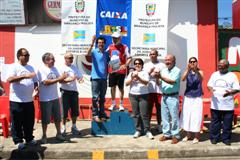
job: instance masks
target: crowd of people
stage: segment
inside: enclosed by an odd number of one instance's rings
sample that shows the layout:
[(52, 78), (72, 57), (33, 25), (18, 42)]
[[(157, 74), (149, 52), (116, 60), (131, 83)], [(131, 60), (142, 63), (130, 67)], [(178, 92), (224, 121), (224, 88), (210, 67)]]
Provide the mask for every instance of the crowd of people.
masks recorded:
[[(149, 54), (150, 61), (145, 64), (141, 58), (137, 58), (133, 60), (133, 68), (127, 76), (127, 70), (132, 61), (132, 58), (126, 45), (121, 43), (121, 34), (116, 32), (112, 36), (112, 44), (105, 50), (106, 39), (103, 37), (97, 37), (93, 36), (90, 48), (88, 49), (87, 54), (92, 57), (91, 83), (92, 97), (92, 113), (93, 121), (100, 123), (105, 121), (109, 118), (105, 112), (105, 95), (107, 90), (107, 86), (111, 87), (111, 91), (112, 105), (108, 108), (111, 112), (116, 109), (116, 86), (118, 86), (120, 97), (119, 111), (124, 111), (123, 101), (124, 93), (124, 85), (129, 86), (129, 97), (132, 108), (132, 113), (136, 129), (133, 138), (137, 138), (143, 134), (150, 139), (155, 139), (151, 132), (150, 125), (153, 107), (156, 107), (157, 127), (159, 133), (163, 133), (159, 140), (161, 141), (172, 140), (172, 144), (176, 144), (181, 140), (180, 133), (180, 127), (186, 132), (186, 136), (183, 141), (193, 140), (193, 144), (199, 142), (202, 119), (203, 102), (202, 97), (203, 95), (202, 82), (204, 78), (203, 71), (199, 68), (197, 58), (193, 57), (190, 58), (186, 69), (181, 76), (181, 71), (176, 65), (176, 57), (172, 54), (167, 54), (165, 58), (165, 64), (158, 60), (158, 50), (152, 49)], [(36, 71), (28, 63), (30, 55), (26, 48), (22, 48), (17, 51), (17, 56), (18, 62), (13, 64), (9, 72), (7, 81), (10, 83), (10, 99), (11, 129), (13, 141), (18, 147), (18, 149), (22, 149), (29, 145), (37, 145), (33, 135), (34, 119), (34, 111), (33, 96), (39, 95), (42, 124), (42, 136), (41, 143), (47, 143), (47, 126), (51, 121), (51, 115), (56, 127), (56, 139), (64, 142), (66, 133), (66, 123), (69, 110), (71, 110), (71, 114), (72, 126), (71, 130), (72, 134), (77, 135), (81, 134), (76, 125), (76, 121), (79, 114), (78, 94), (77, 83), (83, 83), (83, 76), (77, 67), (72, 64), (74, 57), (72, 53), (66, 52), (64, 56), (65, 63), (60, 69), (54, 66), (55, 60), (52, 53), (45, 53), (42, 57), (43, 66)], [(228, 71), (229, 65), (228, 60), (220, 60), (218, 66), (218, 71), (213, 73), (207, 85), (209, 90), (212, 94), (211, 107), (211, 113), (210, 140), (212, 144), (217, 144), (220, 140), (227, 145), (231, 145), (231, 134), (234, 106), (233, 95), (239, 91), (239, 82), (236, 76), (232, 73)], [(179, 93), (181, 80), (186, 82), (186, 89), (184, 95), (182, 112), (179, 118)], [(57, 83), (60, 83), (61, 99), (58, 95)], [(62, 116), (61, 118), (60, 99), (62, 102)], [(195, 135), (192, 139), (191, 132)], [(221, 128), (223, 129), (221, 137)]]

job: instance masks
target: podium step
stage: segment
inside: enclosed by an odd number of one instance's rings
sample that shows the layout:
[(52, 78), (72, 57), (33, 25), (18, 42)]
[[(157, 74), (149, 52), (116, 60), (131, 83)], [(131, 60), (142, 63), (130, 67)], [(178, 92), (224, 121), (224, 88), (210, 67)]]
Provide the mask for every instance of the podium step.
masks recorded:
[(92, 128), (91, 133), (94, 135), (133, 135), (135, 131), (135, 128), (133, 119), (130, 115), (128, 111), (121, 112), (117, 111), (114, 111), (110, 113), (110, 119), (105, 122), (99, 123), (92, 121), (91, 126), (92, 124)]

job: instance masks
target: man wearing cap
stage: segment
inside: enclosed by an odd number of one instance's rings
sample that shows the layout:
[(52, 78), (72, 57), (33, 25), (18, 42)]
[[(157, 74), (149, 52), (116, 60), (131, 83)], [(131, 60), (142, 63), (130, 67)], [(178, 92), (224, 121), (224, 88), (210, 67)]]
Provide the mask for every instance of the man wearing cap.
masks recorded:
[(118, 86), (120, 93), (120, 98), (119, 111), (124, 111), (123, 103), (124, 91), (124, 81), (127, 71), (127, 67), (130, 63), (132, 58), (131, 57), (127, 45), (121, 43), (121, 34), (118, 32), (114, 32), (112, 35), (112, 40), (113, 44), (109, 45), (108, 49), (107, 50), (109, 53), (110, 58), (111, 56), (110, 65), (114, 58), (114, 60), (119, 59), (119, 66), (117, 69), (113, 69), (113, 68), (111, 65), (109, 68), (109, 87), (111, 87), (111, 92), (112, 104), (109, 108), (110, 112), (111, 111), (116, 107), (116, 103), (115, 99), (116, 95), (116, 86)]
[(67, 51), (64, 56), (65, 63), (62, 67), (61, 69), (61, 73), (65, 73), (68, 75), (67, 76), (62, 82), (61, 80), (61, 85), (60, 89), (62, 96), (61, 95), (63, 107), (63, 124), (62, 129), (61, 131), (63, 135), (66, 135), (66, 121), (68, 116), (68, 112), (70, 108), (71, 109), (71, 113), (72, 125), (71, 131), (73, 135), (79, 135), (80, 133), (81, 132), (77, 129), (76, 122), (77, 118), (79, 114), (78, 92), (77, 87), (77, 82), (80, 83), (81, 83), (83, 79), (83, 75), (82, 74), (76, 66), (72, 65), (73, 61), (73, 57), (74, 58), (72, 53)]

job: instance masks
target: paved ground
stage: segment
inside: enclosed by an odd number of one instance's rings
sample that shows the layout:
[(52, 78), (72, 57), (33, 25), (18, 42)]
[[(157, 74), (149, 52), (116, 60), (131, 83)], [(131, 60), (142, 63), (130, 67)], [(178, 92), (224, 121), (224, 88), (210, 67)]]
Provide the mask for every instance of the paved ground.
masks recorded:
[[(208, 133), (201, 134), (201, 141), (197, 144), (192, 144), (191, 141), (187, 142), (180, 142), (174, 145), (170, 141), (162, 142), (158, 140), (161, 134), (158, 134), (154, 128), (152, 129), (155, 139), (151, 140), (144, 136), (137, 139), (133, 139), (132, 136), (91, 136), (91, 121), (78, 121), (77, 124), (78, 128), (82, 130), (82, 136), (72, 136), (70, 133), (71, 125), (68, 121), (68, 128), (67, 141), (60, 143), (54, 139), (56, 132), (53, 124), (50, 124), (48, 130), (48, 143), (43, 145), (39, 145), (35, 147), (29, 147), (22, 151), (17, 150), (10, 137), (4, 140), (1, 136), (1, 142), (3, 145), (3, 150), (0, 149), (0, 158), (21, 159), (71, 159), (143, 159), (167, 159), (171, 160), (178, 159), (193, 159), (197, 160), (202, 159), (221, 159), (240, 159), (240, 142), (240, 128), (238, 127), (233, 130), (232, 142), (232, 146), (227, 146), (222, 143), (218, 143), (217, 145), (212, 145), (208, 138)], [(41, 124), (36, 122), (34, 134), (37, 141), (40, 139), (42, 134)]]

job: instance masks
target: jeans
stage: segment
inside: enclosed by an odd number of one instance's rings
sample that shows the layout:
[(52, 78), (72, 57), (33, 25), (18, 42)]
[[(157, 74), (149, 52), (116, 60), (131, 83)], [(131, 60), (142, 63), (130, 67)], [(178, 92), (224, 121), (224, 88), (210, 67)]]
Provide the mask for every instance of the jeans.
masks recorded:
[(11, 127), (11, 131), (13, 140), (15, 144), (21, 143), (23, 142), (23, 138), (27, 141), (25, 142), (30, 142), (34, 138), (33, 134), (34, 120), (35, 115), (34, 114), (34, 106), (33, 102), (30, 102), (22, 103), (10, 101), (10, 105), (11, 123), (12, 121)]
[(222, 134), (222, 141), (225, 142), (229, 142), (231, 138), (231, 136), (232, 124), (234, 111), (224, 111), (211, 109), (211, 117), (210, 134), (210, 140), (212, 140), (219, 141), (220, 139), (221, 132), (221, 128), (223, 129)]
[(131, 103), (133, 116), (134, 121), (135, 125), (137, 131), (141, 131), (141, 127), (143, 126), (145, 134), (148, 131), (150, 131), (150, 117), (148, 105), (148, 94), (140, 95), (135, 95), (129, 94), (129, 98)]
[(107, 88), (107, 80), (105, 79), (93, 79), (91, 80), (92, 86), (92, 117), (97, 116), (101, 118), (106, 117), (106, 113), (104, 111), (105, 96)]
[[(175, 137), (179, 139), (180, 138), (179, 131), (179, 102), (178, 95), (174, 96), (163, 96), (161, 102), (161, 112), (162, 120), (163, 128), (162, 126), (163, 135), (167, 137)], [(171, 123), (172, 120), (172, 125)]]

